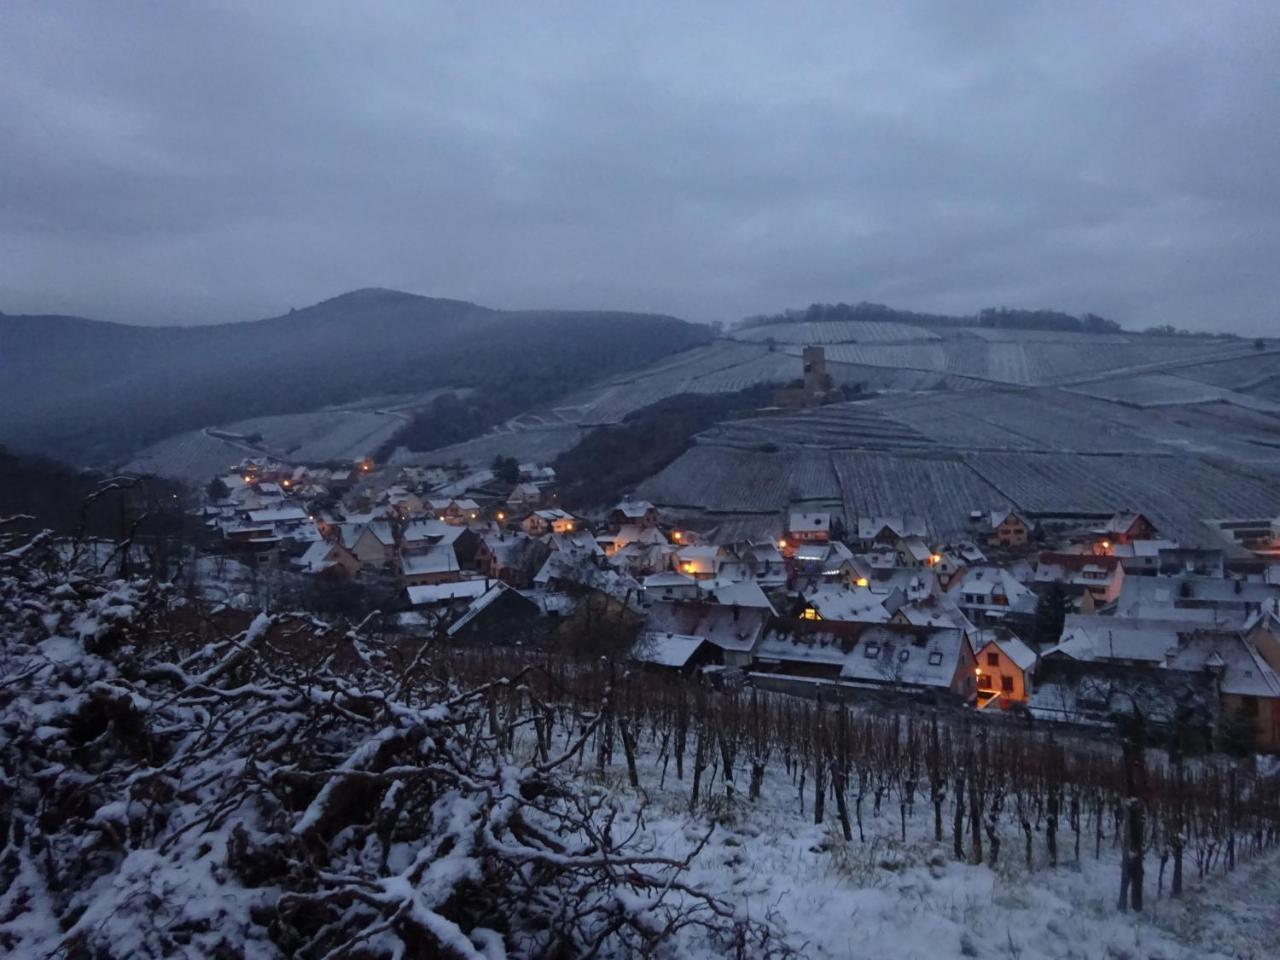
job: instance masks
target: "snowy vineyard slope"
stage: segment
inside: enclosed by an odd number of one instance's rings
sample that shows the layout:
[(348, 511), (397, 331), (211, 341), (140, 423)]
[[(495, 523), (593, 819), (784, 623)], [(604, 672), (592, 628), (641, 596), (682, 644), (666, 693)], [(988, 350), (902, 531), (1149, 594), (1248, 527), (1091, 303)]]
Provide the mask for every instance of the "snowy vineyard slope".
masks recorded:
[[(1171, 761), (1130, 748), (981, 723), (944, 711), (859, 710), (761, 693), (738, 693), (546, 657), (533, 669), (520, 651), (415, 649), (299, 615), (258, 616), (246, 624), (225, 613), (192, 610), (162, 586), (83, 572), (46, 538), (5, 537), (0, 523), (0, 944), (9, 956), (398, 958), (737, 957), (849, 957), (853, 944), (887, 960), (959, 955), (1058, 958), (1155, 951), (1167, 960), (1263, 956), (1277, 881), (1274, 846), (1280, 836), (1276, 786), (1247, 765), (1211, 758)], [(1202, 913), (1232, 904), (1232, 924)]]
[[(435, 957), (468, 958), (650, 955), (671, 940), (763, 957), (787, 952), (770, 926), (737, 915), (734, 907), (688, 886), (680, 878), (701, 843), (674, 857), (654, 850), (607, 799), (587, 796), (566, 773), (604, 716), (578, 713), (553, 743), (547, 708), (516, 675), (462, 691), (435, 677), (423, 659), (299, 616), (259, 616), (241, 629), (214, 630), (160, 586), (81, 574), (58, 559), (47, 538), (5, 541), (0, 528), (0, 929), (0, 949), (13, 957)], [(533, 744), (515, 735), (527, 726), (538, 731)]]

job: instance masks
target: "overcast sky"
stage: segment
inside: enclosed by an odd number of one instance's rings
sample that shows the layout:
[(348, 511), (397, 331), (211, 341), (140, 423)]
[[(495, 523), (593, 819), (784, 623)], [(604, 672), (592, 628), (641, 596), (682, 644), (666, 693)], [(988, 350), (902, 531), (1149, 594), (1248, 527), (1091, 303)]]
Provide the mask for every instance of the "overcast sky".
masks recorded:
[(1280, 2), (1151, 2), (829, 3), (314, 3), (63, 3), (0, 2), (0, 311), (73, 313), (123, 321), (191, 323), (270, 316), (359, 286), (384, 286), (504, 307), (610, 307), (725, 320), (817, 301), (872, 300), (910, 308), (962, 312), (992, 305), (1092, 310), (1135, 327), (1167, 322), (1191, 328), (1280, 333)]

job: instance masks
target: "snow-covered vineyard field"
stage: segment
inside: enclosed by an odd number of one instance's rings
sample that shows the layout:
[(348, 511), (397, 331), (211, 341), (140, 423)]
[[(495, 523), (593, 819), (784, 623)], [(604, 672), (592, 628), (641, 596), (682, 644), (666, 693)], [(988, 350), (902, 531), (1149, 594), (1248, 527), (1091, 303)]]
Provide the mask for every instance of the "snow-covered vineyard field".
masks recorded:
[(777, 343), (798, 345), (815, 344), (899, 342), (940, 339), (938, 334), (924, 327), (888, 322), (862, 321), (828, 321), (769, 324), (733, 330), (729, 335), (735, 340), (764, 343), (771, 340)]
[(405, 427), (411, 412), (452, 388), (415, 395), (368, 398), (351, 404), (302, 413), (253, 418), (176, 435), (157, 442), (138, 452), (122, 469), (135, 473), (151, 473), (200, 483), (222, 473), (248, 455), (269, 455), (295, 463), (348, 462), (373, 454)]
[(924, 517), (934, 535), (943, 538), (962, 532), (968, 512), (1012, 506), (1036, 514), (1107, 513), (1120, 509), (1141, 509), (1157, 520), (1161, 530), (1188, 543), (1206, 542), (1205, 517), (1270, 516), (1280, 512), (1280, 416), (1223, 403), (1141, 409), (1053, 389), (1003, 389), (876, 399), (721, 424), (704, 433), (693, 448), (640, 487), (639, 494), (665, 507), (733, 514), (781, 512), (806, 500), (841, 503), (846, 516), (911, 515)]

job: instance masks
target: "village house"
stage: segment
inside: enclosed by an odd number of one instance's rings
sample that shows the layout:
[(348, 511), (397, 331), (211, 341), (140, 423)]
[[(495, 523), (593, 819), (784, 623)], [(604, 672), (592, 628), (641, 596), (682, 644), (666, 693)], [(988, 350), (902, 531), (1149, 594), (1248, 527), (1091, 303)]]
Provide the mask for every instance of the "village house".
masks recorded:
[(647, 501), (639, 500), (624, 500), (609, 511), (608, 522), (612, 528), (617, 529), (625, 525), (634, 525), (642, 527), (654, 527), (659, 525), (660, 515), (655, 505)]
[(647, 611), (643, 631), (659, 637), (670, 635), (700, 638), (714, 646), (718, 652), (715, 662), (731, 667), (744, 668), (750, 664), (752, 652), (763, 633), (770, 617), (769, 611), (761, 608), (694, 601), (665, 601), (652, 604)]
[(391, 566), (397, 558), (397, 546), (394, 528), (389, 521), (376, 520), (363, 525), (350, 548), (363, 567), (382, 568)]
[(1143, 514), (1131, 511), (1122, 511), (1116, 513), (1105, 523), (1090, 531), (1101, 541), (1104, 548), (1114, 544), (1128, 544), (1138, 540), (1153, 540), (1158, 538), (1158, 531), (1155, 525)]
[(712, 579), (717, 576), (726, 557), (726, 551), (716, 546), (686, 546), (677, 550), (673, 557), (673, 564), (676, 571), (699, 580)]
[(453, 609), (460, 614), (473, 601), (491, 589), (496, 582), (488, 578), (476, 577), (469, 579), (465, 579), (436, 583), (407, 586), (405, 592), (409, 604), (416, 609), (436, 610)]
[(723, 661), (720, 649), (702, 637), (642, 631), (630, 653), (631, 657), (643, 667), (664, 672), (691, 674), (706, 666), (718, 665)]
[(547, 543), (523, 534), (490, 534), (483, 537), (477, 549), (475, 560), (476, 568), (487, 576), (521, 589), (530, 585), (534, 576), (545, 562), (551, 551)]
[(1124, 569), (1116, 557), (1085, 554), (1047, 553), (1040, 554), (1033, 580), (1038, 591), (1053, 583), (1061, 584), (1068, 596), (1076, 601), (1081, 612), (1091, 612), (1116, 601), (1125, 585)]
[(698, 581), (686, 574), (674, 571), (662, 571), (644, 577), (642, 583), (646, 601), (680, 599), (695, 599), (699, 594)]
[(1003, 619), (1012, 614), (1034, 614), (1036, 602), (1034, 593), (1019, 581), (1010, 571), (998, 566), (974, 566), (966, 569), (962, 575), (951, 582), (947, 594), (972, 622), (979, 625)]
[(985, 706), (995, 702), (1004, 709), (1015, 703), (1026, 703), (1032, 691), (1032, 681), (1037, 660), (1037, 654), (1013, 633), (999, 628), (979, 630), (973, 641), (977, 665), (975, 669), (979, 704)]
[(516, 483), (506, 501), (506, 506), (510, 512), (518, 514), (538, 508), (542, 502), (542, 492), (536, 485), (526, 482)]
[(548, 624), (539, 605), (504, 582), (499, 582), (474, 600), (448, 629), (447, 635), (450, 640), (461, 642), (494, 644), (511, 646), (535, 643), (545, 638), (548, 630)]
[(832, 519), (829, 513), (790, 512), (785, 538), (790, 546), (806, 543), (826, 543), (831, 539)]
[(521, 529), (531, 536), (542, 536), (553, 532), (562, 534), (571, 532), (575, 529), (576, 519), (569, 513), (559, 508), (550, 508), (535, 511), (520, 521)]
[(907, 601), (903, 594), (896, 590), (887, 595), (874, 593), (868, 588), (833, 584), (820, 584), (801, 594), (800, 618), (808, 620), (829, 620), (847, 622), (878, 623), (889, 622), (894, 612)]
[(347, 577), (354, 577), (360, 569), (360, 561), (351, 551), (338, 542), (330, 543), (322, 540), (312, 543), (304, 553), (295, 561), (295, 565), (306, 574), (337, 573)]
[(904, 568), (917, 568), (927, 566), (934, 566), (941, 559), (940, 555), (936, 555), (931, 548), (923, 539), (916, 537), (908, 537), (902, 539), (898, 542), (896, 551), (898, 560), (898, 565)]
[(438, 544), (425, 551), (402, 555), (399, 559), (400, 578), (403, 585), (407, 587), (456, 581), (461, 579), (462, 571), (453, 547), (445, 544)]
[(1002, 547), (1018, 547), (1027, 545), (1032, 525), (1017, 512), (1009, 510), (993, 511), (986, 516), (987, 545)]
[(765, 589), (775, 589), (786, 585), (788, 575), (785, 558), (773, 541), (750, 542), (739, 551), (741, 559), (759, 585)]
[(1164, 615), (1174, 618), (1191, 619), (1223, 626), (1241, 626), (1251, 617), (1280, 597), (1280, 587), (1257, 581), (1188, 576), (1131, 578), (1125, 582), (1117, 598), (1116, 609), (1117, 616), (1149, 618)]
[(859, 550), (867, 551), (878, 545), (882, 545), (895, 548), (900, 540), (908, 537), (927, 538), (927, 527), (922, 519), (911, 517), (858, 517), (856, 523), (856, 539)]
[(818, 622), (773, 620), (756, 647), (752, 669), (758, 673), (827, 681), (838, 686), (879, 687), (905, 692), (924, 693), (967, 701), (975, 697), (974, 655), (962, 630), (921, 628), (896, 624), (870, 624), (827, 621)]
[(1163, 551), (1177, 548), (1177, 542), (1166, 540), (1132, 540), (1126, 543), (1115, 543), (1110, 546), (1110, 555), (1118, 559), (1127, 576), (1155, 576), (1160, 574), (1161, 555)]

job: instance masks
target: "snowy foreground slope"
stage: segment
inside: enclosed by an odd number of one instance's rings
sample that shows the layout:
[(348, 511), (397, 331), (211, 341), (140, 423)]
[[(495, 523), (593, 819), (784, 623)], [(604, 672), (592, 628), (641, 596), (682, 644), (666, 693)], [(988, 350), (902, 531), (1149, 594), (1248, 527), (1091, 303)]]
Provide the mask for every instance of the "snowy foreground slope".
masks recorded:
[[(256, 615), (196, 606), (166, 586), (87, 572), (47, 538), (6, 537), (0, 521), (0, 956), (81, 958), (238, 957), (361, 958), (777, 957), (1258, 958), (1273, 956), (1280, 887), (1275, 779), (1217, 757), (1177, 765), (1125, 751), (1142, 771), (1142, 801), (1129, 804), (1114, 745), (971, 723), (965, 717), (883, 716), (781, 697), (726, 693), (620, 670), (605, 658), (584, 662), (482, 650), (447, 653), (350, 625), (329, 625), (302, 614)], [(1141, 918), (1117, 911), (1121, 810), (1139, 810), (1147, 908)], [(1185, 845), (1187, 882), (1179, 903), (1157, 896), (1171, 884), (1157, 864), (1173, 845)], [(966, 856), (984, 848), (995, 869), (958, 862), (950, 822), (954, 810), (978, 811), (959, 833)], [(831, 797), (815, 826), (815, 800)], [(947, 845), (931, 841), (943, 821)]]
[[(737, 803), (689, 870), (689, 881), (752, 915), (776, 920), (802, 957), (907, 960), (958, 957), (1008, 958), (1014, 960), (1093, 960), (1126, 958), (1263, 960), (1276, 957), (1280, 933), (1280, 858), (1273, 853), (1243, 866), (1235, 873), (1190, 882), (1183, 900), (1169, 900), (1167, 876), (1162, 899), (1155, 899), (1155, 869), (1148, 865), (1148, 899), (1143, 915), (1117, 912), (1118, 854), (1107, 840), (1097, 861), (1087, 840), (1078, 863), (1069, 851), (1058, 868), (1050, 870), (1039, 850), (1032, 871), (1025, 870), (1017, 837), (1009, 836), (997, 869), (955, 862), (946, 846), (932, 843), (926, 803), (908, 821), (908, 842), (901, 843), (897, 804), (887, 804), (881, 816), (865, 814), (867, 842), (844, 843), (833, 817), (823, 828), (812, 824), (810, 787), (802, 816), (796, 787), (779, 768), (766, 778), (760, 801)], [(689, 848), (705, 829), (705, 817), (689, 817), (687, 784), (673, 786), (669, 775), (666, 790), (650, 791), (642, 836), (671, 855)], [(613, 778), (601, 788), (623, 797), (629, 789)], [(724, 803), (711, 804), (720, 814), (730, 810)]]

